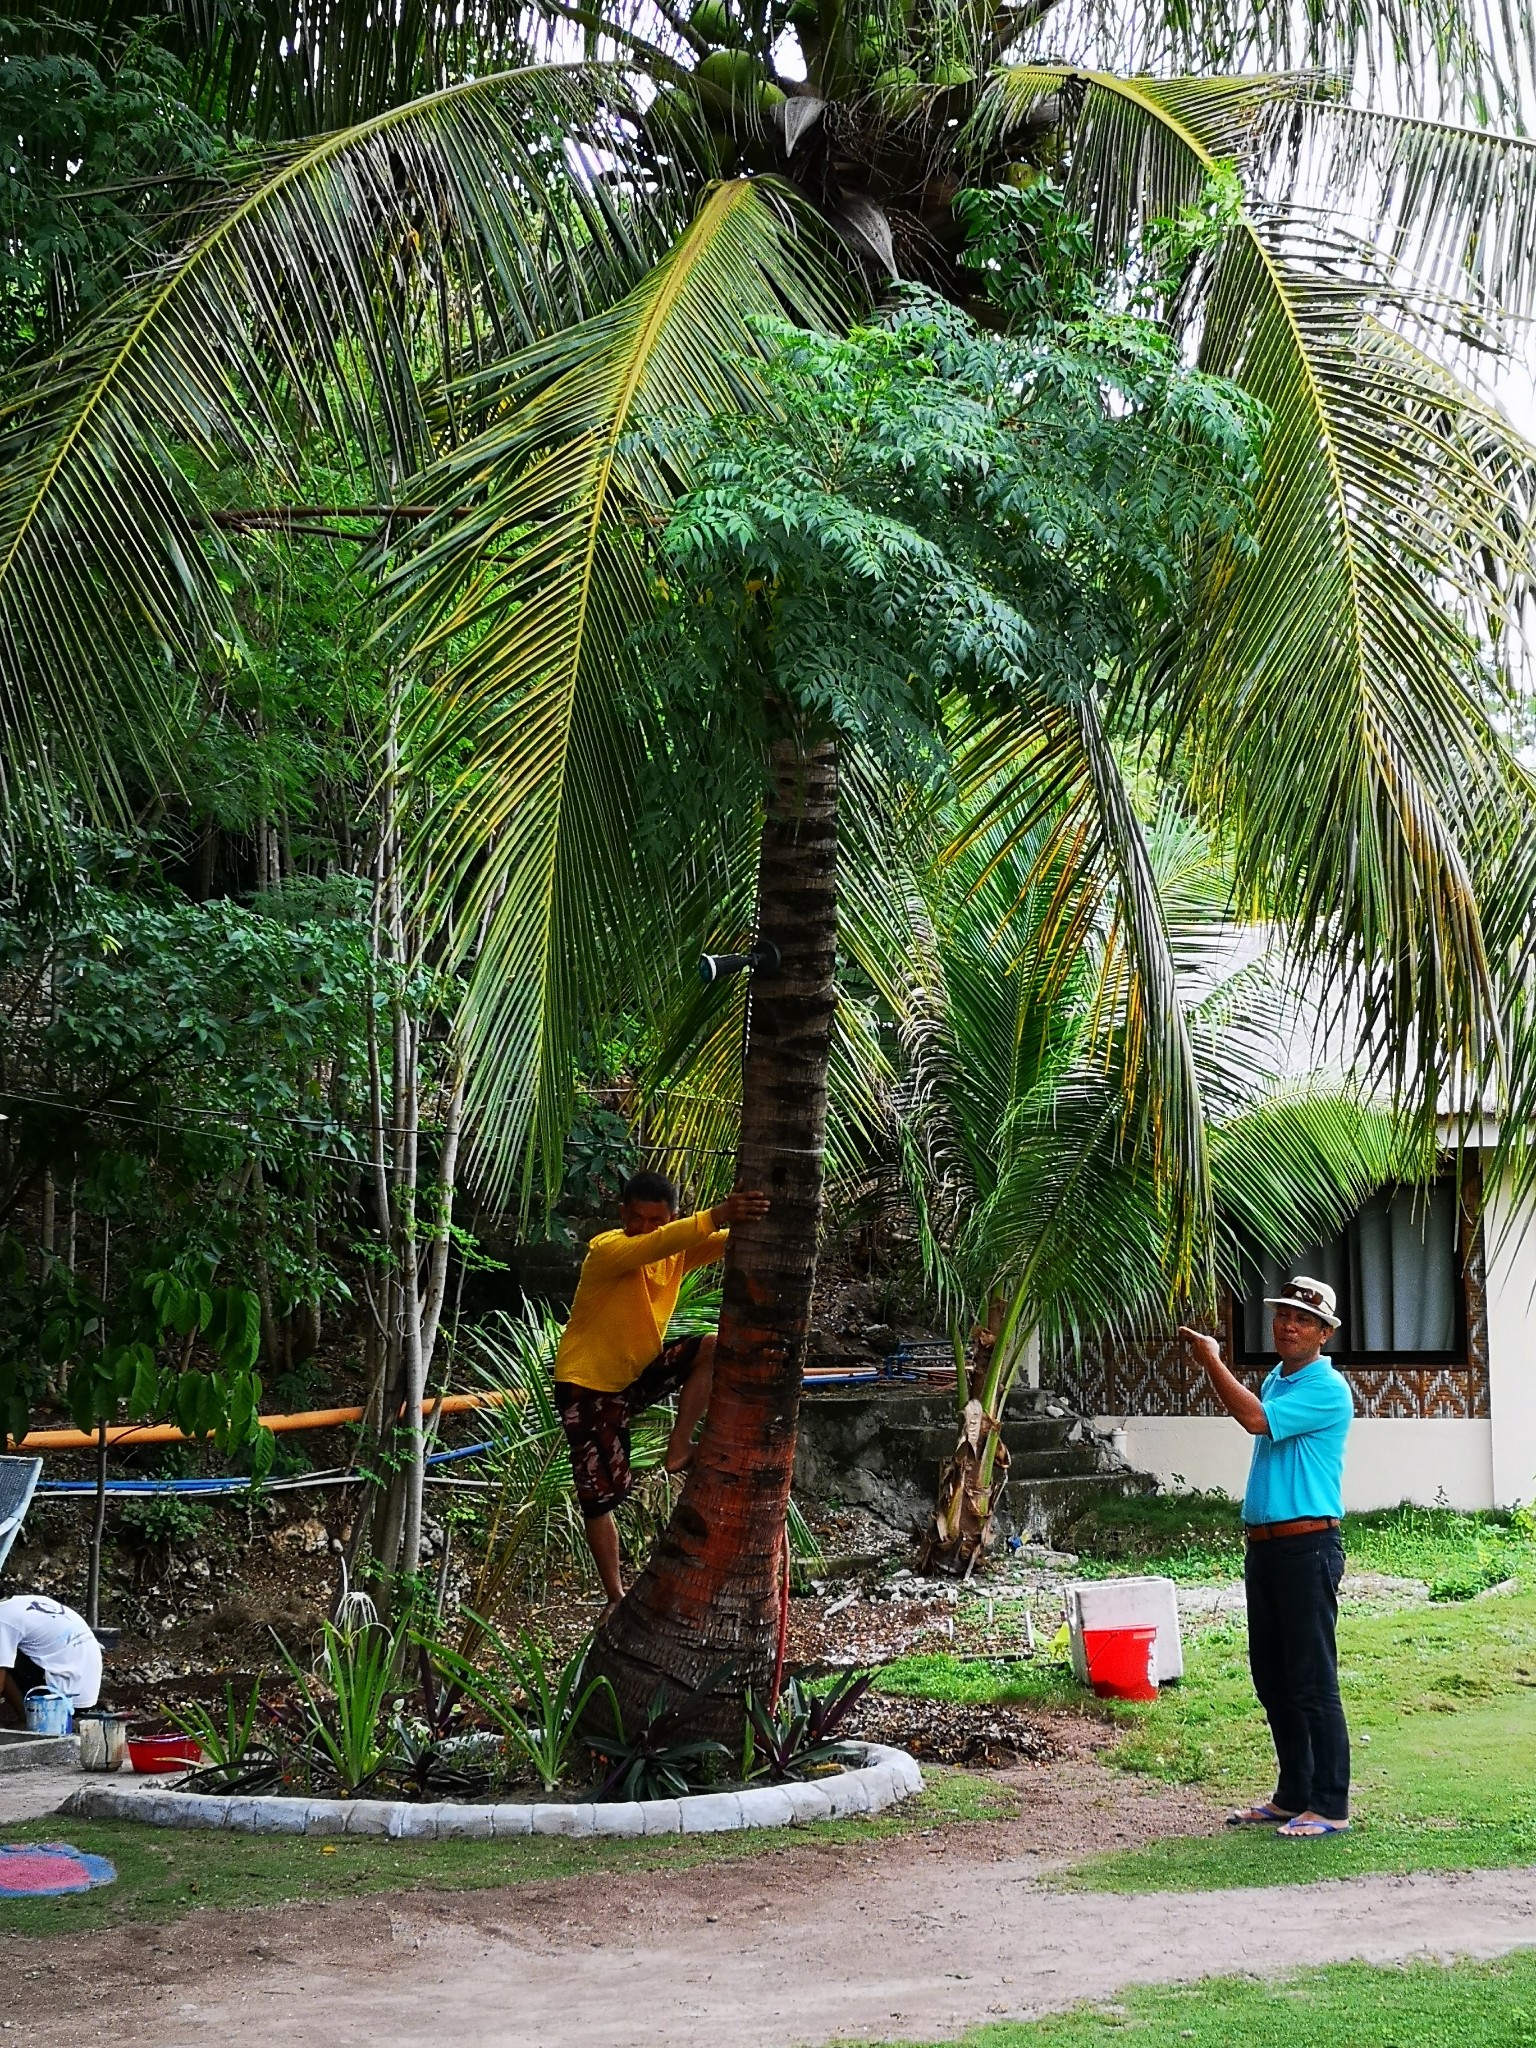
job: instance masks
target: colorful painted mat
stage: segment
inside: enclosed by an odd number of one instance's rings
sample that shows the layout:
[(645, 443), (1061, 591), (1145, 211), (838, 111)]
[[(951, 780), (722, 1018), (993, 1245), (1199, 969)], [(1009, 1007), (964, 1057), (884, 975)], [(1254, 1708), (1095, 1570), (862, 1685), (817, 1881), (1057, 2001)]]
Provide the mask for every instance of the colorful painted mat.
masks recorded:
[(0, 1898), (53, 1896), (83, 1891), (116, 1881), (115, 1865), (103, 1857), (84, 1853), (65, 1843), (38, 1843), (34, 1844), (0, 1844)]

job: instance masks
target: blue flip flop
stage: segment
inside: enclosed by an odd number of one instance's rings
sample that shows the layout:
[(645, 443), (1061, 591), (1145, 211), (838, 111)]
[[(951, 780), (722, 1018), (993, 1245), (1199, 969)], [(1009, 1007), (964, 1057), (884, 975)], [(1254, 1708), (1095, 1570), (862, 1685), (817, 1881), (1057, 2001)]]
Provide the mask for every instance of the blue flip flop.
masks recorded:
[(1287, 1839), (1318, 1839), (1328, 1836), (1350, 1832), (1350, 1823), (1329, 1821), (1319, 1816), (1305, 1816), (1297, 1815), (1275, 1830), (1276, 1834)]
[(1225, 1825), (1230, 1828), (1274, 1828), (1277, 1823), (1286, 1822), (1295, 1817), (1276, 1807), (1271, 1802), (1263, 1802), (1231, 1814), (1226, 1818)]

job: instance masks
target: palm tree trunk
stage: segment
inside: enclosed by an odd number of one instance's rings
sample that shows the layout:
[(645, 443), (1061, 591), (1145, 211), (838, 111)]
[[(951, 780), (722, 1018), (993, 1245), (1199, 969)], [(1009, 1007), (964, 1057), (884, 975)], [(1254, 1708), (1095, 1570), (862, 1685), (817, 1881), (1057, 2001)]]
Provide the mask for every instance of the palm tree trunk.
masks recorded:
[(743, 1686), (765, 1693), (772, 1683), (782, 1592), (782, 1550), (815, 1269), (822, 1191), (828, 1065), (835, 1003), (837, 763), (830, 741), (803, 751), (785, 740), (773, 749), (774, 782), (762, 835), (758, 889), (758, 937), (780, 949), (779, 972), (759, 976), (752, 987), (736, 1185), (768, 1192), (773, 1206), (766, 1220), (733, 1230), (724, 1276), (724, 1297), (710, 1404), (702, 1439), (670, 1525), (625, 1601), (599, 1632), (592, 1662), (615, 1686), (626, 1730), (639, 1725), (659, 1686), (673, 1699), (704, 1686), (710, 1701), (692, 1725), (733, 1745), (741, 1740)]

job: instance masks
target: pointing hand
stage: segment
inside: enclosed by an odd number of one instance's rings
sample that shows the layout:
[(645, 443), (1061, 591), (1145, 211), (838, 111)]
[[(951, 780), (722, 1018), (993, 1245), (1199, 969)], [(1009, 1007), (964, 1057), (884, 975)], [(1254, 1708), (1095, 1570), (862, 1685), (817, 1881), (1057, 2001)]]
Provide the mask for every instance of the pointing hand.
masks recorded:
[(1206, 1368), (1222, 1365), (1221, 1346), (1214, 1337), (1186, 1326), (1180, 1326), (1178, 1333), (1197, 1363)]

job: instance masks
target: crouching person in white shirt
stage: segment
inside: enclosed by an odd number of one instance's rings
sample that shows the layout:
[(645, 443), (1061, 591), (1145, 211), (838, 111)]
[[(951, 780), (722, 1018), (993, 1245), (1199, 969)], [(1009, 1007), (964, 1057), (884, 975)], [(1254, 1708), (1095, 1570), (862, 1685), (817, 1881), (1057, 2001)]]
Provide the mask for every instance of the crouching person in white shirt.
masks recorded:
[(25, 1724), (24, 1700), (27, 1692), (42, 1685), (68, 1697), (76, 1711), (96, 1705), (102, 1678), (102, 1652), (97, 1639), (83, 1618), (70, 1608), (45, 1596), (21, 1594), (0, 1600), (0, 1721), (15, 1727)]

